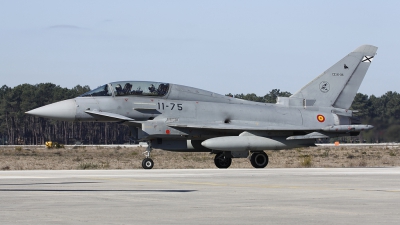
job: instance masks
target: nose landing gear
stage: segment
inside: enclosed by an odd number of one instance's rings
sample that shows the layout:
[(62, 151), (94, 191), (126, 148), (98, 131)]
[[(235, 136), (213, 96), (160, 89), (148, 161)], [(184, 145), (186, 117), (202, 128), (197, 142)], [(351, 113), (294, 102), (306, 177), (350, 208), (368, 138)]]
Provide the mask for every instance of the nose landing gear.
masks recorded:
[(152, 159), (150, 158), (150, 154), (152, 150), (152, 148), (150, 143), (149, 141), (148, 146), (145, 152), (144, 153), (144, 154), (146, 158), (144, 159), (143, 159), (142, 163), (142, 167), (145, 169), (152, 169), (154, 165), (154, 163)]
[(154, 165), (154, 163), (152, 159), (150, 158), (147, 158), (143, 159), (142, 163), (142, 167), (145, 169), (152, 169)]

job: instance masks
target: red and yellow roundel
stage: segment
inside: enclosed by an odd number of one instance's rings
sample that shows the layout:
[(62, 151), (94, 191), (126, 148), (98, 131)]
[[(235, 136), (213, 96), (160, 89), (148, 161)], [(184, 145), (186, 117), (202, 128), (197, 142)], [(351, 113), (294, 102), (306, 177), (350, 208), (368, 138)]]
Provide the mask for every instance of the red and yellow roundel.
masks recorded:
[(317, 120), (322, 123), (323, 122), (325, 121), (325, 117), (323, 115), (319, 114), (318, 116), (317, 114)]

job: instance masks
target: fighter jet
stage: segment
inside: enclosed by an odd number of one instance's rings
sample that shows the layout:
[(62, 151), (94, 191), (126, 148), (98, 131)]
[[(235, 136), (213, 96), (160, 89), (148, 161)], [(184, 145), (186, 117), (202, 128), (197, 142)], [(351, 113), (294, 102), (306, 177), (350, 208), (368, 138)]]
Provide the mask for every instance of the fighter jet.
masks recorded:
[(376, 54), (377, 46), (364, 45), (357, 48), (290, 97), (277, 97), (277, 104), (261, 103), (237, 99), (208, 91), (182, 85), (160, 82), (138, 81), (122, 81), (108, 83), (75, 98), (54, 103), (26, 112), (27, 114), (59, 120), (70, 121), (92, 121), (115, 122), (127, 125), (130, 129), (130, 136), (135, 140), (149, 143), (142, 163), (143, 169), (150, 169), (155, 165), (150, 156), (153, 148), (179, 152), (209, 152), (215, 155), (214, 162), (217, 168), (229, 168), (233, 158), (249, 158), (253, 168), (265, 168), (270, 160), (264, 150), (290, 149), (300, 147), (315, 146), (316, 139), (358, 135), (361, 131), (374, 128), (373, 126), (360, 124), (349, 109), (368, 69)]

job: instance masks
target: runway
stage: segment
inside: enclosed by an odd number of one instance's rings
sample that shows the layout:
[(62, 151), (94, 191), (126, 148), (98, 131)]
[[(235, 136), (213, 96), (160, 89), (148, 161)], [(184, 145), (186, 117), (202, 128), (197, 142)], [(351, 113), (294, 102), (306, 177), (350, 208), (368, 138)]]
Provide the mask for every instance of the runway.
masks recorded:
[(337, 168), (323, 169), (317, 168), (303, 169), (267, 169), (229, 169), (225, 170), (211, 169), (169, 170), (100, 170), (88, 171), (84, 170), (44, 171), (0, 171), (0, 224), (174, 224), (400, 224), (400, 168)]

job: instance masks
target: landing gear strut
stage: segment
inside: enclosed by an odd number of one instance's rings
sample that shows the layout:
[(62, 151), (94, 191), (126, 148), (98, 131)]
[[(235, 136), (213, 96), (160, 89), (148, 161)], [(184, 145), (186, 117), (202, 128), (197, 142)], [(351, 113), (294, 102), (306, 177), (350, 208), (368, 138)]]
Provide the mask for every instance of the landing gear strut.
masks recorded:
[(221, 169), (226, 168), (227, 168), (231, 165), (232, 161), (232, 158), (225, 156), (225, 154), (221, 152), (221, 153), (216, 154), (215, 159), (214, 157), (214, 162), (217, 167)]
[(154, 163), (152, 159), (150, 158), (150, 154), (152, 150), (152, 148), (150, 143), (149, 141), (148, 146), (145, 152), (144, 153), (144, 154), (146, 158), (144, 159), (143, 159), (142, 163), (142, 167), (145, 169), (152, 169), (154, 165)]
[(267, 154), (264, 152), (253, 152), (251, 156), (250, 161), (253, 167), (256, 168), (265, 168), (267, 165), (269, 160)]

